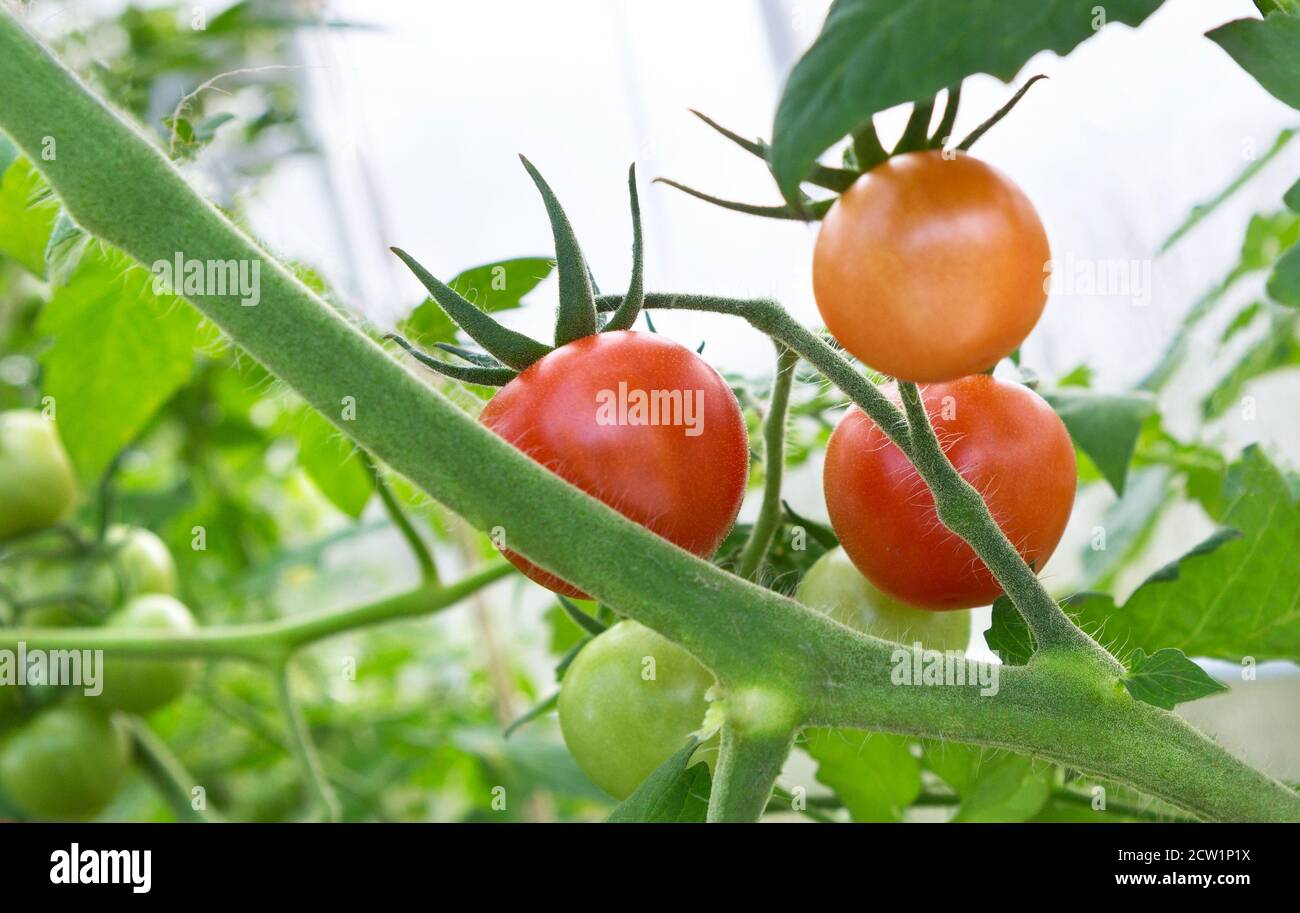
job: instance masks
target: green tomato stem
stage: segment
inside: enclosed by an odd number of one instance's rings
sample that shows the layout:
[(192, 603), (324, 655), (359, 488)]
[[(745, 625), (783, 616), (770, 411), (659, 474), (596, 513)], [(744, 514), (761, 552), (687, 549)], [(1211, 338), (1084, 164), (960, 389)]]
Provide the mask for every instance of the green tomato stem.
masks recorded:
[(360, 627), (428, 614), (444, 609), (514, 571), (513, 566), (504, 561), (495, 561), (452, 585), (424, 584), (408, 591), (361, 605), (264, 622), (198, 628), (192, 632), (162, 633), (122, 628), (0, 628), (0, 649), (15, 649), (20, 641), (30, 650), (103, 650), (108, 653), (135, 654), (176, 658), (231, 658), (274, 663), (296, 650), (321, 639)]
[(365, 455), (363, 463), (382, 502), (391, 520), (406, 541), (417, 562), (423, 583), (438, 584), (439, 577), (435, 561), (429, 548), (414, 526), (409, 517), (382, 476), (382, 472), (372, 459)]
[(275, 670), (277, 694), (292, 749), (321, 805), (327, 820), (331, 822), (341, 821), (342, 814), (337, 795), (325, 774), (318, 751), (311, 737), (309, 728), (299, 706), (293, 696), (289, 681), (289, 665), (287, 660)]
[(789, 753), (793, 739), (793, 732), (747, 735), (729, 721), (722, 726), (720, 751), (711, 791), (707, 819), (711, 823), (736, 822), (756, 822), (768, 806), (776, 779)]
[(764, 429), (764, 491), (759, 513), (741, 553), (736, 573), (747, 579), (753, 579), (760, 569), (779, 527), (782, 512), (781, 489), (784, 474), (785, 440), (789, 400), (795, 367), (799, 358), (798, 354), (780, 342), (776, 340), (777, 364)]
[(219, 823), (225, 820), (218, 812), (210, 808), (197, 809), (193, 806), (191, 792), (197, 782), (166, 744), (157, 736), (142, 718), (132, 715), (124, 715), (124, 722), (136, 749), (136, 756), (144, 770), (156, 786), (161, 796), (172, 808), (180, 820)]

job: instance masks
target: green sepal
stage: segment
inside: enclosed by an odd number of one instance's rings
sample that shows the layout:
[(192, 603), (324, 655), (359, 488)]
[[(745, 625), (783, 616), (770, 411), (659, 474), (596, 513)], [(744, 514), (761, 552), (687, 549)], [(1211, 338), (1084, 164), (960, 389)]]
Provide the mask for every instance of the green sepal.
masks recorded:
[(888, 151), (884, 149), (877, 132), (872, 118), (868, 118), (864, 124), (853, 132), (851, 145), (858, 170), (864, 174), (889, 157)]
[(384, 338), (393, 340), (409, 354), (423, 365), (447, 377), (463, 382), (489, 386), (504, 386), (517, 376), (517, 372), (509, 368), (492, 368), (473, 365), (460, 365), (448, 362), (440, 361), (418, 350), (403, 338), (395, 334), (387, 334)]
[(1049, 78), (1044, 74), (1037, 74), (1029, 79), (1015, 94), (1011, 99), (986, 120), (982, 123), (957, 146), (958, 151), (968, 151), (975, 142), (1009, 113), (1032, 86), (1040, 80)]
[(601, 621), (585, 612), (572, 601), (563, 595), (557, 594), (557, 599), (562, 609), (574, 623), (593, 636), (603, 633), (608, 627)]
[(663, 183), (706, 202), (730, 210), (763, 217), (787, 220), (804, 221), (816, 221), (821, 219), (834, 203), (835, 198), (815, 202), (804, 197), (805, 204), (803, 208), (796, 208), (787, 204), (778, 206), (751, 204), (721, 199), (672, 180), (663, 177), (654, 179), (656, 183)]
[(958, 82), (949, 87), (944, 111), (939, 124), (930, 139), (928, 145), (932, 148), (939, 148), (944, 145), (945, 139), (949, 138), (955, 122), (960, 102), (962, 83)]
[(913, 103), (913, 108), (901, 137), (890, 155), (896, 155), (924, 148), (928, 144), (929, 124), (935, 104), (934, 96)]
[(455, 291), (432, 275), (412, 257), (400, 248), (392, 247), (392, 251), (401, 259), (427, 289), (434, 300), (459, 327), (487, 351), (508, 367), (522, 370), (550, 352), (551, 348), (525, 335), (506, 328)]
[[(847, 169), (827, 166), (815, 162), (810, 168), (805, 180), (809, 183), (838, 193), (848, 189), (858, 177), (857, 173)], [(760, 158), (767, 160), (768, 145), (762, 138), (750, 140), (724, 127), (698, 110), (689, 109), (689, 111), (713, 129), (743, 149)]]
[(507, 725), (503, 733), (503, 739), (509, 739), (512, 734), (523, 726), (557, 708), (558, 704), (559, 692), (557, 691), (546, 698), (534, 705)]
[(464, 361), (476, 366), (490, 368), (502, 368), (506, 366), (488, 354), (475, 351), (449, 343), (435, 341), (434, 346), (438, 349), (453, 355)]
[(602, 331), (631, 329), (640, 312), (644, 298), (643, 238), (638, 194), (635, 177), (635, 164), (629, 168), (629, 185), (630, 201), (633, 225), (633, 261), (631, 278), (628, 291), (620, 305), (603, 327)]
[(520, 159), (542, 196), (551, 225), (555, 244), (557, 268), (559, 276), (559, 303), (555, 333), (555, 346), (561, 346), (597, 332), (596, 314), (590, 273), (570, 223), (553, 191), (529, 160), (521, 154)]

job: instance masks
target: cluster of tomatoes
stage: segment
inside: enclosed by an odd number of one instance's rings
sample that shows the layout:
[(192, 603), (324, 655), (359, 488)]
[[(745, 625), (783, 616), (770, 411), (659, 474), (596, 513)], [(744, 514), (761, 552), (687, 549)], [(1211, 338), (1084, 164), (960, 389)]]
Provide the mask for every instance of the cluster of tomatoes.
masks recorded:
[[(1043, 312), (1050, 253), (1043, 225), (1026, 195), (1003, 174), (974, 157), (935, 150), (894, 156), (861, 176), (832, 206), (820, 229), (813, 262), (813, 290), (827, 329), (850, 354), (885, 375), (922, 385), (922, 401), (943, 449), (959, 473), (982, 494), (993, 516), (1027, 563), (1040, 568), (1058, 543), (1072, 508), (1076, 484), (1074, 448), (1061, 420), (1034, 391), (986, 373), (1018, 347)], [(482, 422), (553, 471), (656, 533), (702, 557), (711, 557), (735, 521), (746, 486), (748, 442), (740, 410), (725, 382), (698, 355), (657, 335), (625, 331), (592, 335), (554, 350), (507, 383), (482, 413)], [(965, 647), (971, 623), (963, 610), (992, 602), (1001, 588), (971, 548), (939, 522), (931, 493), (907, 458), (861, 410), (853, 406), (837, 427), (826, 450), (824, 488), (829, 516), (842, 545), (809, 569), (797, 598), (864, 632), (939, 649)], [(588, 643), (565, 674), (558, 705), (563, 735), (580, 766), (607, 792), (622, 799), (701, 725), (712, 676), (680, 648), (639, 624), (624, 620)], [(702, 431), (693, 437), (674, 424), (601, 424), (593, 416), (599, 390), (627, 389), (701, 391)], [(510, 558), (532, 579), (561, 594), (580, 596), (579, 590), (511, 553)]]
[[(177, 599), (177, 568), (165, 544), (149, 530), (111, 525), (99, 541), (77, 544), (52, 530), (70, 517), (77, 499), (78, 484), (53, 422), (33, 411), (0, 412), (0, 579), (10, 619), (24, 627), (43, 628), (90, 625), (156, 631), (190, 631), (196, 626), (190, 611)], [(53, 681), (55, 664), (45, 664), (41, 683), (20, 684), (7, 677), (0, 685), (0, 793), (9, 805), (35, 818), (64, 819), (92, 816), (112, 799), (130, 767), (132, 745), (118, 713), (147, 714), (173, 701), (191, 685), (196, 669), (189, 663), (106, 655), (92, 682), (83, 661), (80, 681)]]

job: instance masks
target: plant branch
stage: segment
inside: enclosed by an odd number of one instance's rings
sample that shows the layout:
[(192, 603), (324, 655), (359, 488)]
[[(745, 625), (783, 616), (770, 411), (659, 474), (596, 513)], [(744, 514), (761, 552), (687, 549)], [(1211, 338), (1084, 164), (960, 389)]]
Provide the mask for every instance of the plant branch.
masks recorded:
[(425, 584), (399, 594), (360, 605), (285, 618), (274, 621), (198, 628), (191, 632), (175, 633), (137, 629), (98, 627), (76, 628), (0, 628), (0, 648), (15, 649), (20, 642), (29, 650), (102, 650), (106, 652), (180, 658), (231, 658), (274, 663), (298, 649), (323, 638), (370, 625), (429, 614), (448, 607), (484, 587), (513, 572), (513, 566), (504, 561), (496, 561), (451, 585)]
[(430, 550), (404, 510), (383, 478), (380, 470), (369, 456), (365, 454), (363, 463), (378, 493), (391, 520), (408, 544), (417, 562), (420, 572), (422, 582), (436, 584), (439, 580), (436, 564)]
[(911, 460), (933, 494), (938, 516), (943, 525), (969, 543), (992, 573), (1030, 627), (1038, 649), (1066, 648), (1080, 650), (1107, 665), (1112, 672), (1123, 674), (1123, 667), (1091, 638), (1075, 625), (1041, 584), (992, 516), (978, 491), (957, 472), (942, 449), (925, 410), (920, 392), (915, 384), (901, 381), (898, 387), (908, 420), (912, 445)]
[(289, 682), (289, 667), (287, 661), (275, 669), (277, 694), (292, 749), (317, 796), (328, 821), (337, 822), (341, 819), (341, 808), (337, 796), (324, 771), (319, 754), (313, 741), (306, 720), (292, 693)]
[(789, 397), (798, 354), (781, 342), (776, 341), (777, 361), (764, 429), (764, 491), (759, 513), (741, 553), (736, 572), (739, 576), (752, 580), (760, 569), (779, 526), (782, 512), (781, 491), (784, 470), (785, 440)]
[(170, 805), (180, 819), (218, 824), (224, 820), (215, 810), (204, 808), (198, 809), (194, 807), (191, 792), (196, 784), (195, 778), (189, 773), (164, 742), (156, 736), (144, 720), (134, 715), (124, 715), (127, 730), (136, 748), (137, 758), (165, 801)]

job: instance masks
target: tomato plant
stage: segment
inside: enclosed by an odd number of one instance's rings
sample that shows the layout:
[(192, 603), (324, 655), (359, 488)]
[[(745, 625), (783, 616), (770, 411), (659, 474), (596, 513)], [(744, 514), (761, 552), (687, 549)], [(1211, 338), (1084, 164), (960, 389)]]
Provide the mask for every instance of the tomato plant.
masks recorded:
[(0, 745), (0, 790), (12, 802), (30, 814), (53, 819), (83, 818), (92, 815), (112, 798), (125, 775), (130, 759), (130, 744), (126, 735), (114, 721), (83, 702), (71, 702), (43, 710), (27, 722), (4, 735)]
[(1036, 324), (1045, 304), (1050, 253), (1047, 237), (1038, 214), (1025, 194), (996, 168), (972, 156), (931, 150), (894, 156), (863, 175), (832, 205), (819, 230), (813, 261), (813, 282), (818, 308), (830, 332), (853, 355), (884, 374), (915, 382), (947, 381), (987, 369), (1017, 348)]
[(971, 632), (970, 615), (964, 612), (933, 612), (913, 607), (888, 596), (878, 589), (857, 570), (841, 547), (828, 552), (809, 568), (800, 583), (796, 598), (801, 602), (856, 630), (902, 644), (919, 643), (931, 650), (963, 650), (968, 645)]
[[(0, 83), (24, 89), (0, 94), (0, 698), (0, 817), (213, 821), (757, 821), (1299, 820), (1292, 731), (1247, 724), (1294, 703), (1300, 535), (1292, 376), (1300, 341), (1300, 195), (1281, 172), (1295, 131), (1243, 104), (1251, 153), (1269, 128), (1278, 138), (1242, 168), (1239, 149), (1203, 142), (1197, 168), (1224, 174), (1226, 187), (1175, 188), (1151, 151), (1073, 119), (1062, 137), (1066, 79), (1042, 84), (1037, 118), (1015, 107), (1039, 78), (1018, 72), (1032, 58), (1095, 85), (1107, 56), (1069, 54), (1112, 21), (1143, 27), (1110, 51), (1142, 47), (1153, 0), (1124, 0), (1091, 17), (1025, 0), (967, 6), (835, 0), (820, 35), (789, 73), (768, 138), (701, 121), (757, 161), (751, 177), (775, 179), (768, 201), (736, 201), (664, 181), (729, 212), (806, 224), (766, 235), (679, 221), (696, 204), (657, 197), (653, 231), (643, 236), (637, 170), (628, 169), (632, 266), (617, 292), (602, 288), (609, 245), (589, 264), (579, 233), (610, 235), (616, 211), (590, 191), (572, 220), (536, 166), (523, 160), (542, 206), (518, 206), (497, 166), (455, 172), (482, 212), (414, 209), (447, 184), (434, 156), (417, 181), (391, 167), (368, 174), (376, 199), (402, 215), (325, 224), (361, 205), (347, 193), (296, 222), (348, 240), (349, 263), (301, 231), (302, 263), (274, 259), (261, 178), (282, 179), (282, 160), (333, 175), (336, 146), (299, 115), (299, 92), (320, 69), (295, 67), (290, 34), (317, 17), (261, 17), (239, 2), (201, 29), (190, 10), (162, 5), (53, 27), (0, 11)], [(1200, 49), (1235, 59), (1281, 102), (1295, 107), (1295, 11), (1261, 0), (1271, 13), (1218, 27)], [(422, 263), (392, 247), (421, 287), (378, 288), (364, 250), (418, 237), (365, 238), (370, 226), (422, 224), (431, 259), (545, 229), (550, 240), (504, 260)], [(1154, 254), (1156, 205), (1120, 218), (1107, 204), (1120, 157), (1125, 179), (1153, 183), (1159, 203), (1191, 213), (1162, 246), (1201, 245), (1178, 259)], [(566, 111), (562, 169), (600, 175), (575, 111)], [(95, 696), (61, 659), (100, 654), (104, 692)], [(1195, 74), (1172, 65), (1147, 71), (1159, 90)], [(1088, 212), (1071, 195), (1082, 160), (1090, 170)], [(17, 682), (18, 655), (52, 684)], [(415, 149), (427, 124), (418, 116), (401, 122)], [(1049, 289), (1047, 222), (1060, 253)], [(998, 111), (976, 110), (993, 92), (1008, 96)], [(1113, 111), (1131, 141), (1134, 112)], [(791, 310), (768, 296), (792, 288)]]
[[(968, 543), (940, 524), (931, 493), (907, 458), (861, 410), (853, 408), (845, 416), (828, 442), (823, 482), (832, 523), (854, 565), (882, 591), (909, 604), (930, 609), (962, 609), (991, 603), (1002, 588)], [(948, 459), (968, 483), (982, 493), (993, 517), (1027, 564), (1040, 569), (1051, 555), (1066, 527), (1074, 501), (1076, 481), (1074, 448), (1065, 426), (1044, 400), (1024, 386), (974, 374), (950, 383), (929, 385), (922, 390), (925, 407)]]
[(623, 621), (600, 634), (582, 650), (564, 675), (558, 704), (560, 724), (565, 742), (580, 766), (597, 785), (616, 798), (625, 799), (656, 768), (684, 746), (689, 736), (703, 725), (707, 703), (705, 697), (714, 677), (684, 649), (637, 622)]
[[(587, 336), (544, 356), (499, 391), (480, 414), (482, 423), (557, 474), (677, 545), (703, 557), (712, 556), (733, 524), (744, 492), (748, 468), (748, 445), (744, 423), (734, 395), (714, 369), (687, 348), (656, 335), (626, 331)], [(585, 598), (582, 593), (509, 551), (506, 556), (533, 580), (564, 595)]]
[(0, 540), (49, 527), (65, 518), (73, 508), (77, 490), (73, 469), (52, 424), (36, 412), (15, 410), (0, 413)]

